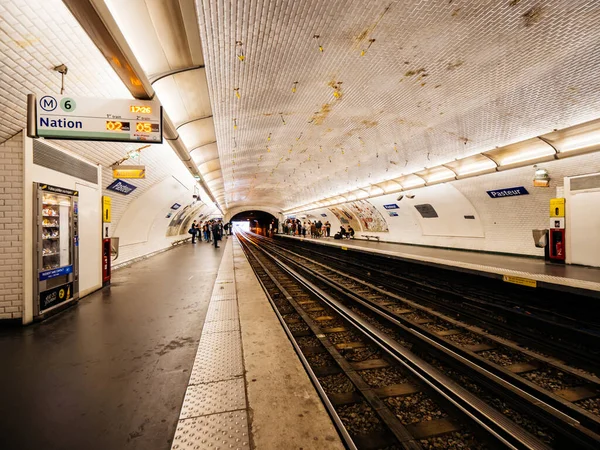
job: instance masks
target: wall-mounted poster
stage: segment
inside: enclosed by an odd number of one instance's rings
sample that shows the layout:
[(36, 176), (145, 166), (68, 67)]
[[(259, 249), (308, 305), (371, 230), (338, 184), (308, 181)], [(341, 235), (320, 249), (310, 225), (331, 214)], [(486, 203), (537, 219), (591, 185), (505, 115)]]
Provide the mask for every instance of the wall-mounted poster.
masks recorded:
[(342, 225), (347, 228), (349, 224), (356, 232), (361, 230), (359, 221), (347, 210), (341, 206), (339, 207), (333, 207), (329, 208), (331, 212), (335, 215)]
[(363, 231), (378, 232), (387, 232), (389, 231), (387, 223), (382, 215), (372, 204), (365, 200), (357, 200), (346, 205), (350, 210), (360, 221)]

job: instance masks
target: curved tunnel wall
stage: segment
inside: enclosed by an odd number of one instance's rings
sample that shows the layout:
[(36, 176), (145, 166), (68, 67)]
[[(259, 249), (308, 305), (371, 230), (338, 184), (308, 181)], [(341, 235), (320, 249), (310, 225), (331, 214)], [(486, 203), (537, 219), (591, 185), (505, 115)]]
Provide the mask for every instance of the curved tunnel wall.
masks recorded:
[[(552, 182), (548, 188), (533, 187), (532, 182), (535, 168), (531, 167), (520, 168), (417, 189), (402, 193), (404, 199), (397, 201), (400, 193), (379, 196), (368, 200), (385, 220), (389, 231), (363, 231), (355, 226), (356, 238), (366, 235), (377, 236), (383, 241), (442, 247), (538, 256), (543, 256), (543, 249), (534, 246), (531, 229), (549, 228), (549, 199), (562, 196), (564, 177), (600, 172), (600, 157), (595, 153), (538, 165), (548, 170)], [(332, 212), (336, 207), (317, 209), (294, 215), (298, 218), (329, 220), (332, 224), (332, 232), (339, 230), (340, 222)], [(528, 190), (529, 195), (492, 199), (485, 191), (522, 186)], [(416, 204), (430, 204), (438, 214), (438, 218), (423, 218), (415, 208)], [(398, 209), (386, 210), (384, 204), (398, 204)], [(415, 194), (413, 199), (407, 198), (407, 194)], [(397, 216), (390, 216), (389, 212), (396, 212)]]
[[(191, 194), (189, 190), (173, 177), (169, 177), (158, 183), (128, 205), (114, 231), (114, 236), (120, 238), (119, 258), (113, 264), (121, 264), (130, 260), (156, 252), (170, 247), (174, 241), (189, 237), (187, 231), (187, 225), (196, 217), (202, 213), (206, 214), (212, 212), (212, 208), (200, 202), (190, 205)], [(178, 202), (184, 210), (180, 213), (181, 219), (176, 227), (169, 227), (178, 212), (170, 207)], [(167, 233), (171, 229), (176, 233)]]

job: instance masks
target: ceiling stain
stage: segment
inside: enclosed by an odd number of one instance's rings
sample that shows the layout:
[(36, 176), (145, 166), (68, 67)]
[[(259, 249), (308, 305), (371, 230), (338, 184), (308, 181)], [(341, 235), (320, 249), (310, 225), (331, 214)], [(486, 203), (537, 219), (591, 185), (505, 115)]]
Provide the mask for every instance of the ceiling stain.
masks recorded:
[(396, 124), (397, 123), (401, 125), (406, 125), (412, 127), (426, 128), (429, 126), (428, 125), (422, 122), (408, 120), (408, 119), (401, 118), (396, 120)]
[(366, 29), (362, 31), (356, 39), (359, 43), (360, 42), (365, 39), (368, 35), (370, 30), (370, 28), (366, 28)]
[(464, 61), (460, 59), (457, 60), (453, 62), (449, 62), (447, 65), (446, 70), (451, 71), (452, 71), (460, 67), (464, 64)]
[(527, 12), (522, 15), (524, 22), (524, 27), (530, 27), (540, 22), (542, 17), (542, 7), (538, 5), (528, 10)]
[(521, 0), (512, 0), (509, 2), (509, 6), (513, 7), (514, 6), (518, 5), (519, 4)]
[(326, 104), (323, 104), (320, 110), (315, 114), (313, 123), (320, 126), (327, 117), (331, 111), (331, 105), (328, 103), (324, 103)]
[(27, 35), (26, 37), (25, 35), (25, 40), (14, 40), (13, 42), (18, 46), (21, 48), (26, 48), (31, 46), (39, 42), (39, 38), (36, 37), (32, 35)]
[(405, 72), (404, 76), (409, 77), (420, 74), (426, 72), (426, 69), (422, 67), (421, 68), (414, 70), (410, 70), (406, 72)]
[(361, 123), (367, 128), (372, 128), (377, 126), (379, 122), (375, 121), (363, 120)]

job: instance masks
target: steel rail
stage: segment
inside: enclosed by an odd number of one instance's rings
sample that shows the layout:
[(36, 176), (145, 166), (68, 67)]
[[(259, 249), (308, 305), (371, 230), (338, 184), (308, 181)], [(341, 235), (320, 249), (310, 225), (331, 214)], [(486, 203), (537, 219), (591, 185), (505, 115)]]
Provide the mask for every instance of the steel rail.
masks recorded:
[[(498, 371), (485, 360), (476, 355), (471, 355), (465, 350), (440, 338), (433, 333), (396, 315), (381, 306), (357, 296), (335, 282), (325, 279), (322, 275), (307, 268), (279, 252), (279, 256), (293, 265), (317, 278), (322, 282), (379, 315), (387, 321), (414, 335), (417, 327), (419, 334), (425, 335), (438, 346), (437, 350), (448, 355), (449, 353), (458, 354), (469, 361), (471, 370), (478, 372), (479, 378), (491, 368), (497, 379), (496, 385), (501, 385), (504, 390), (503, 394), (515, 397), (521, 397), (527, 404), (536, 406), (536, 414), (544, 420), (551, 420), (550, 424), (562, 434), (569, 436), (574, 442), (578, 442), (586, 448), (597, 448), (600, 438), (595, 431), (598, 422), (597, 418), (581, 408), (573, 409), (568, 402), (564, 402), (557, 398), (552, 398), (548, 393), (529, 382), (525, 382), (511, 373), (503, 373)], [(580, 419), (592, 426), (592, 431), (581, 425)], [(481, 361), (488, 367), (480, 367)], [(295, 255), (304, 258), (302, 255)]]
[[(388, 354), (415, 376), (437, 393), (472, 421), (508, 448), (519, 449), (544, 449), (549, 448), (497, 411), (418, 357), (358, 316), (345, 306), (341, 304), (320, 288), (280, 260), (274, 254), (261, 248), (260, 250), (282, 269), (313, 293), (355, 327), (369, 340)], [(251, 242), (258, 248), (258, 244)]]

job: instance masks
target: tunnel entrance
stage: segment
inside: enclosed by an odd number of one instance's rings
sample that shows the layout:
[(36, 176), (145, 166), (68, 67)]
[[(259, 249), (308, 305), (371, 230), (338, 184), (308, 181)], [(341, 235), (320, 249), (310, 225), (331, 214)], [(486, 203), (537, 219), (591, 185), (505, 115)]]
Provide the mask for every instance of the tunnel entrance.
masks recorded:
[(233, 216), (230, 220), (232, 224), (234, 233), (237, 230), (248, 230), (265, 236), (269, 234), (269, 230), (277, 231), (278, 221), (272, 214), (258, 210), (250, 210), (248, 211), (241, 212)]

